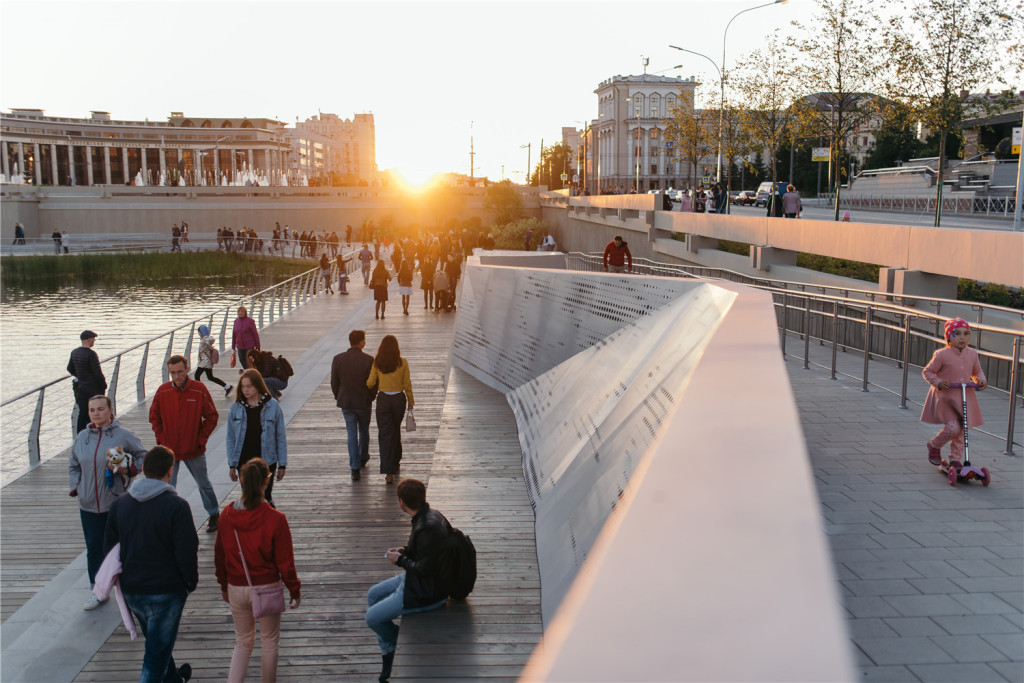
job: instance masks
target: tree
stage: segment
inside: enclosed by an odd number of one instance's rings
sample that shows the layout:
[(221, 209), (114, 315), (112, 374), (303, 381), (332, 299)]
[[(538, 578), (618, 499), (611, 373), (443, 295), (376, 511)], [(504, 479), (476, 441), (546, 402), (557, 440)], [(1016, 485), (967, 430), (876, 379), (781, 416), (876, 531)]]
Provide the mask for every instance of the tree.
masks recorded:
[(510, 180), (504, 180), (486, 187), (484, 201), (484, 208), (493, 215), (494, 225), (504, 225), (523, 217), (523, 200), (519, 191)]
[(780, 44), (777, 33), (769, 37), (763, 50), (754, 51), (738, 64), (730, 77), (732, 86), (746, 105), (738, 114), (738, 122), (743, 135), (747, 137), (751, 149), (767, 151), (770, 162), (770, 173), (773, 182), (778, 181), (776, 152), (786, 140), (790, 123), (790, 109), (796, 98), (795, 84), (792, 78), (792, 61), (786, 49)]
[(546, 184), (550, 190), (562, 189), (568, 185), (569, 181), (561, 181), (561, 174), (566, 173), (571, 180), (572, 171), (571, 162), (573, 151), (566, 142), (560, 141), (554, 145), (544, 148), (540, 160), (535, 168), (530, 184), (536, 186)]
[(865, 160), (864, 167), (870, 169), (894, 167), (896, 161), (904, 161), (922, 156), (924, 149), (914, 132), (914, 114), (904, 103), (890, 102), (880, 109), (881, 123), (875, 134), (875, 143)]
[(965, 116), (965, 105), (970, 104), (972, 116), (987, 110), (993, 105), (985, 98), (968, 98), (969, 93), (994, 83), (1005, 84), (1004, 72), (1020, 74), (1021, 62), (1006, 62), (1006, 55), (1019, 54), (1019, 30), (1009, 32), (997, 17), (1014, 11), (1003, 0), (917, 0), (912, 7), (900, 9), (891, 20), (884, 39), (893, 75), (888, 79), (890, 96), (908, 106), (923, 124), (938, 136), (935, 227), (941, 223), (942, 194), (949, 133), (959, 135), (959, 124)]
[(873, 95), (878, 52), (875, 27), (877, 14), (867, 0), (817, 0), (819, 6), (810, 27), (793, 22), (800, 39), (791, 39), (790, 44), (802, 54), (803, 59), (796, 70), (797, 78), (805, 92), (813, 93), (805, 106), (797, 108), (807, 132), (825, 133), (831, 142), (832, 166), (835, 186), (835, 220), (839, 220), (839, 193), (842, 165), (839, 160), (844, 156), (847, 140), (852, 132), (868, 124), (875, 112)]
[(680, 88), (675, 104), (668, 112), (668, 119), (666, 123), (665, 137), (677, 151), (681, 159), (692, 165), (693, 171), (689, 185), (693, 186), (697, 184), (699, 161), (709, 154), (716, 132), (711, 125), (711, 119), (707, 112), (696, 108), (692, 93)]

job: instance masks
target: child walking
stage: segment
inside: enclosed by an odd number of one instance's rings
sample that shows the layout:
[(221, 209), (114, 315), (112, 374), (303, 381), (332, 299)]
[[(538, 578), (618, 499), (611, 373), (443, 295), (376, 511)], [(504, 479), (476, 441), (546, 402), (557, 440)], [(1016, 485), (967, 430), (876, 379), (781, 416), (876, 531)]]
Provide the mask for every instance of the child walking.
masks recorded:
[[(963, 318), (954, 318), (945, 323), (944, 331), (947, 347), (936, 351), (922, 373), (924, 378), (931, 386), (926, 397), (920, 420), (925, 423), (942, 425), (942, 429), (927, 445), (929, 462), (934, 465), (941, 465), (941, 449), (946, 443), (950, 443), (950, 459), (962, 462), (964, 453), (964, 432), (963, 417), (960, 413), (962, 403), (961, 390), (951, 388), (950, 383), (977, 382), (981, 391), (987, 387), (987, 381), (981, 367), (977, 351), (968, 347), (970, 336), (970, 326)], [(967, 389), (967, 394), (969, 429), (985, 424), (974, 389)]]

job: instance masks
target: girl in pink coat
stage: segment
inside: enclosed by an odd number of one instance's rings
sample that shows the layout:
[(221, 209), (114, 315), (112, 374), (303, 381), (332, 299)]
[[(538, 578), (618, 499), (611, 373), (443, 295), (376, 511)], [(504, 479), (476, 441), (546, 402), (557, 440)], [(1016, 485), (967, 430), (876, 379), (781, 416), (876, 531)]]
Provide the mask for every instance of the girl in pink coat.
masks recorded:
[[(950, 382), (964, 383), (973, 381), (979, 384), (979, 389), (986, 389), (987, 382), (980, 365), (978, 353), (969, 347), (970, 326), (964, 319), (956, 318), (946, 322), (944, 331), (947, 347), (936, 351), (922, 373), (924, 378), (931, 386), (926, 397), (920, 420), (926, 423), (943, 425), (942, 429), (927, 445), (929, 462), (935, 465), (941, 464), (941, 448), (950, 442), (951, 460), (963, 461), (964, 441), (961, 412), (962, 398), (960, 390), (950, 388)], [(967, 396), (969, 429), (984, 424), (975, 390), (967, 389)]]

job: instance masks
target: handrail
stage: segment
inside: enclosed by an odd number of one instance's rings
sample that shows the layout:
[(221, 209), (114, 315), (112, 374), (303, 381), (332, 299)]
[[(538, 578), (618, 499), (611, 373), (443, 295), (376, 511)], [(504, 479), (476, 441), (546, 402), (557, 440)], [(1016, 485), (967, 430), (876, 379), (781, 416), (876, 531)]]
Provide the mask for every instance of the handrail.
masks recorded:
[[(255, 293), (238, 298), (226, 305), (101, 360), (101, 363), (115, 362), (107, 394), (116, 408), (117, 395), (122, 376), (134, 373), (135, 401), (126, 411), (146, 401), (146, 381), (167, 381), (166, 360), (174, 353), (176, 342), (185, 355), (190, 358), (197, 324), (208, 323), (222, 353), (225, 349), (225, 339), (229, 317), (232, 310), (249, 301), (250, 314), (259, 329), (315, 297), (323, 289), (320, 268), (316, 267)], [(74, 427), (78, 409), (71, 388), (70, 375), (64, 375), (0, 403), (5, 427), (0, 452), (5, 479), (23, 464), (28, 466), (18, 471), (19, 475), (69, 446), (64, 419), (71, 415), (71, 438), (75, 436)], [(166, 338), (167, 342), (162, 363), (149, 363), (150, 347)], [(127, 357), (143, 349), (137, 369), (123, 362)], [(333, 281), (338, 275), (337, 264), (332, 260), (330, 277)], [(358, 264), (353, 260), (346, 265), (346, 272), (353, 273)], [(215, 318), (219, 318), (219, 335), (215, 331)], [(26, 453), (22, 437), (27, 438), (28, 448)], [(186, 330), (189, 335), (175, 334)]]
[[(781, 310), (779, 321), (781, 349), (785, 358), (787, 334), (799, 334), (804, 343), (803, 367), (810, 366), (809, 341), (814, 336), (823, 346), (826, 342), (832, 345), (831, 365), (812, 364), (830, 370), (833, 380), (838, 373), (862, 381), (862, 391), (868, 391), (868, 385), (896, 394), (894, 390), (869, 382), (869, 360), (874, 356), (884, 357), (897, 362), (902, 371), (900, 395), (900, 408), (907, 408), (909, 371), (910, 364), (923, 366), (935, 345), (941, 343), (939, 326), (944, 319), (938, 309), (933, 313), (895, 303), (786, 289), (772, 283), (805, 284), (754, 278), (728, 270), (678, 264), (657, 263), (643, 258), (633, 260), (633, 272), (681, 277), (725, 280), (742, 283), (772, 293), (775, 307)], [(971, 303), (972, 309), (978, 310), (978, 321), (971, 326), (978, 331), (975, 341), (979, 355), (987, 366), (990, 387), (1008, 397), (1006, 443), (1005, 454), (1013, 455), (1015, 429), (1016, 397), (1021, 391), (1021, 349), (1024, 344), (1024, 331), (989, 325), (982, 322), (984, 311), (990, 309), (1010, 312), (1024, 317), (1024, 311)], [(836, 370), (839, 347), (845, 352), (849, 349), (862, 351), (864, 359), (860, 377)], [(603, 254), (573, 252), (569, 255), (570, 268), (585, 266), (589, 271), (602, 268)], [(1008, 354), (985, 350), (980, 345), (983, 333), (1009, 336), (1012, 348)], [(693, 271), (715, 271), (730, 276), (695, 275)], [(815, 335), (811, 329), (815, 315), (820, 317), (819, 334)], [(925, 330), (935, 330), (931, 335), (913, 326), (915, 321), (923, 322)], [(860, 335), (850, 335), (849, 326), (864, 328)], [(804, 306), (800, 308), (790, 303), (789, 299), (804, 299)], [(808, 285), (815, 288), (860, 291), (824, 286)], [(887, 355), (886, 349), (900, 349), (899, 355)], [(1002, 437), (982, 429), (977, 430), (997, 438)], [(937, 301), (949, 303), (963, 303), (942, 299)], [(851, 310), (862, 315), (852, 315)]]

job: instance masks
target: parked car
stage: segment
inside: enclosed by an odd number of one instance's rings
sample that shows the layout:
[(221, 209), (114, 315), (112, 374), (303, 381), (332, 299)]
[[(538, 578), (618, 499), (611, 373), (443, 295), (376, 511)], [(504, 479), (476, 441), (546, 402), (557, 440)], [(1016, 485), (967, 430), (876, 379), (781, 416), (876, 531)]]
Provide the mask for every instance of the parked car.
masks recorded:
[(756, 193), (753, 203), (754, 207), (766, 207), (769, 195), (768, 191), (760, 191)]
[(753, 191), (743, 191), (736, 193), (732, 201), (738, 205), (753, 205), (758, 194)]

